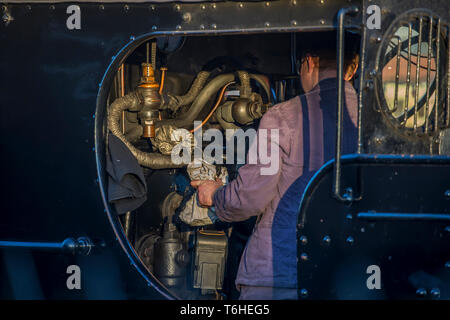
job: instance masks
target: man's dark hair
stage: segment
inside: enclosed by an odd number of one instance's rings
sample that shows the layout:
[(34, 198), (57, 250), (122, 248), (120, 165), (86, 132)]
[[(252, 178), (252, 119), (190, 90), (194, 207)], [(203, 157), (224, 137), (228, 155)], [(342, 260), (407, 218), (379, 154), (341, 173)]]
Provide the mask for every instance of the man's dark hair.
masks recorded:
[[(320, 69), (329, 68), (336, 69), (336, 59), (337, 49), (336, 45), (337, 33), (336, 31), (327, 31), (323, 32), (317, 32), (299, 33), (297, 37), (297, 60), (300, 64), (306, 56), (318, 56), (320, 60), (319, 65)], [(345, 41), (344, 52), (344, 71), (351, 64), (355, 57), (359, 52), (360, 36), (349, 32), (345, 32), (344, 41)], [(299, 63), (296, 67), (300, 67)]]

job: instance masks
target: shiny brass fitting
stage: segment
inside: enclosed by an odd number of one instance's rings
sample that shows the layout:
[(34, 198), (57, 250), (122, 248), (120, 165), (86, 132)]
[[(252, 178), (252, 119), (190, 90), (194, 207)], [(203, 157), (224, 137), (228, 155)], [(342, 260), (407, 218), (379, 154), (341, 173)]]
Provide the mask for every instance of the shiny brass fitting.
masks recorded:
[(155, 89), (159, 88), (159, 84), (156, 82), (152, 65), (149, 63), (142, 63), (141, 67), (142, 69), (142, 74), (140, 82), (139, 87), (144, 88), (155, 88)]

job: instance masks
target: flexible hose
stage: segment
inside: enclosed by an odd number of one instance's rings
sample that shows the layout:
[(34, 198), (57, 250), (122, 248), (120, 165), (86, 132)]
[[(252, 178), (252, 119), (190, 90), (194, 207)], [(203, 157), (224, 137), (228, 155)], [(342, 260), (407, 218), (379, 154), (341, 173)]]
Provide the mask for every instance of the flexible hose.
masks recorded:
[(217, 92), (221, 88), (227, 84), (235, 79), (235, 74), (222, 74), (224, 75), (219, 75), (214, 78), (203, 88), (194, 101), (189, 109), (185, 112), (175, 119), (171, 119), (159, 121), (156, 125), (171, 125), (178, 128), (188, 128), (192, 126), (194, 121), (196, 120), (199, 114), (208, 103), (208, 102)]
[(169, 101), (167, 107), (175, 111), (181, 107), (189, 104), (193, 102), (200, 92), (201, 91), (210, 75), (210, 72), (202, 71), (197, 75), (192, 85), (186, 94), (182, 96), (173, 96)]
[(246, 98), (250, 97), (251, 91), (250, 81), (250, 77), (248, 73), (245, 71), (237, 71), (241, 87), (240, 93), (240, 97), (245, 98)]
[(110, 106), (108, 120), (108, 126), (111, 133), (118, 137), (129, 149), (136, 158), (140, 165), (153, 169), (177, 168), (185, 166), (182, 164), (177, 164), (173, 163), (170, 156), (157, 153), (147, 153), (140, 150), (135, 147), (126, 139), (121, 130), (120, 125), (120, 118), (122, 111), (126, 110), (130, 108), (136, 109), (140, 102), (138, 95), (134, 92), (128, 94), (115, 100)]
[(230, 85), (236, 83), (233, 81), (231, 82), (230, 82), (223, 87), (216, 102), (214, 106), (211, 110), (207, 116), (202, 122), (202, 123), (190, 131), (192, 133), (193, 133), (202, 127), (210, 118), (216, 110), (220, 104), (222, 102), (225, 91)]

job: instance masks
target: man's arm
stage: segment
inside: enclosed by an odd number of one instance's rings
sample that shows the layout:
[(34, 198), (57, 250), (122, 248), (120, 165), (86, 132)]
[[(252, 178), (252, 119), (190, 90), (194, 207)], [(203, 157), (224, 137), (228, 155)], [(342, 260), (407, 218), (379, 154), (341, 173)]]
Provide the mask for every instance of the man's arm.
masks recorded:
[[(213, 195), (212, 201), (219, 219), (226, 222), (241, 221), (245, 220), (252, 216), (259, 215), (270, 204), (278, 190), (278, 184), (282, 167), (282, 160), (289, 151), (289, 147), (290, 139), (287, 127), (282, 125), (283, 121), (278, 110), (271, 110), (262, 118), (257, 134), (257, 140), (255, 137), (249, 152), (257, 152), (256, 143), (258, 144), (258, 152), (256, 164), (246, 164), (239, 169), (239, 174), (237, 178), (228, 184), (217, 189)], [(260, 145), (263, 140), (267, 141), (266, 145)], [(248, 154), (247, 161), (251, 158)]]

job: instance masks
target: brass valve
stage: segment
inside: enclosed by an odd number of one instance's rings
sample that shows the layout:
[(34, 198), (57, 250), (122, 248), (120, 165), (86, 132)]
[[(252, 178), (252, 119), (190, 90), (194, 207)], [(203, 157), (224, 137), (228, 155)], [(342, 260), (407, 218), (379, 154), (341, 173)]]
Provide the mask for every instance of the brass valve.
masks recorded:
[(161, 97), (159, 93), (159, 84), (155, 81), (154, 70), (151, 63), (142, 63), (142, 74), (141, 78), (140, 83), (137, 90), (142, 97), (142, 108), (139, 114), (140, 119), (143, 126), (143, 138), (153, 138), (155, 135), (155, 123), (160, 117), (159, 110), (161, 102)]
[(142, 74), (140, 82), (139, 87), (144, 88), (159, 88), (159, 84), (156, 82), (152, 65), (149, 63), (142, 63), (141, 67), (142, 69)]

